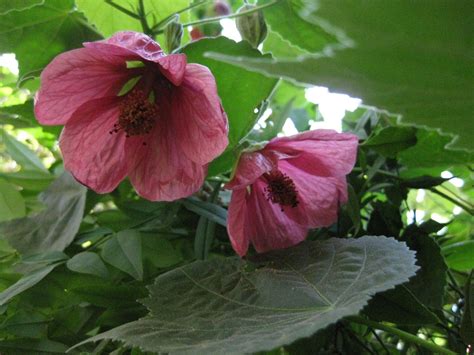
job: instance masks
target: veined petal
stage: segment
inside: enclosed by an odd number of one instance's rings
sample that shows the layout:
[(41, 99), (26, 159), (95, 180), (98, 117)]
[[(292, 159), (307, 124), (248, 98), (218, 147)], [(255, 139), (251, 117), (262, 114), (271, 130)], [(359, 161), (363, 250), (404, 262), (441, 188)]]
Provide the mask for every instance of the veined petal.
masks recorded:
[(67, 123), (60, 137), (60, 147), (63, 155), (65, 169), (71, 172), (75, 178), (83, 184), (100, 193), (106, 193), (112, 191), (125, 177), (127, 173), (124, 150), (125, 139), (124, 132), (110, 133), (119, 116), (119, 97), (109, 97), (90, 101), (79, 107)]
[(272, 160), (267, 156), (258, 151), (254, 152), (245, 152), (240, 155), (239, 161), (236, 169), (235, 170), (235, 174), (230, 182), (225, 185), (225, 188), (230, 189), (239, 189), (251, 184), (257, 179), (265, 173), (271, 170), (276, 166), (276, 162)]
[(310, 228), (329, 226), (337, 220), (339, 206), (347, 200), (347, 189), (345, 177), (324, 177), (312, 175), (295, 167), (286, 161), (279, 161), (279, 169), (290, 177), (295, 184), (298, 191), (299, 205), (286, 215), (294, 220), (305, 223)]
[(239, 256), (244, 256), (247, 252), (249, 244), (249, 235), (247, 229), (247, 221), (246, 217), (248, 212), (246, 199), (247, 195), (247, 189), (245, 188), (233, 190), (228, 211), (228, 221), (227, 228), (232, 246)]
[(121, 57), (125, 60), (140, 60), (142, 59), (150, 61), (156, 61), (160, 58), (165, 56), (165, 55), (158, 43), (148, 36), (142, 33), (130, 31), (122, 31), (116, 33), (109, 38), (101, 41), (89, 42), (85, 42), (84, 45), (87, 48), (92, 48), (106, 55)]
[(156, 62), (159, 64), (161, 73), (173, 84), (176, 86), (180, 86), (184, 78), (185, 73), (187, 64), (187, 59), (185, 54), (171, 54), (164, 57), (158, 58)]
[(228, 137), (227, 139), (228, 127), (227, 116), (223, 110), (218, 95), (214, 78), (208, 68), (197, 64), (187, 64), (185, 74), (181, 86), (173, 88), (171, 99), (171, 106), (168, 114), (171, 118), (174, 129), (176, 139), (182, 150), (187, 157), (198, 164), (206, 164), (222, 153), (228, 144)]
[(357, 153), (358, 140), (357, 136), (346, 133), (341, 133), (331, 130), (314, 130), (305, 132), (289, 137), (283, 137), (274, 139), (263, 149), (280, 152), (288, 155), (287, 161), (299, 169), (303, 170), (311, 174), (321, 176), (343, 176), (350, 173), (355, 164)]
[(308, 228), (300, 225), (291, 219), (283, 212), (278, 204), (274, 204), (268, 201), (265, 196), (264, 190), (266, 183), (259, 179), (252, 186), (252, 190), (247, 203), (247, 226), (250, 239), (255, 248), (259, 252), (264, 252), (272, 250), (286, 248), (298, 244), (306, 238)]
[(35, 115), (40, 123), (48, 125), (66, 124), (76, 109), (84, 103), (91, 100), (116, 95), (121, 88), (133, 75), (132, 71), (127, 71), (125, 61), (112, 57), (91, 49), (82, 48), (69, 51), (58, 55), (43, 71), (41, 75), (41, 87), (35, 98)]
[(183, 154), (178, 145), (171, 129), (162, 121), (158, 121), (152, 131), (148, 135), (128, 137), (126, 144), (126, 157), (129, 173), (129, 177), (138, 194), (147, 199), (151, 200), (170, 201), (189, 196), (198, 190), (203, 183), (207, 171), (207, 167), (196, 163), (190, 160)]

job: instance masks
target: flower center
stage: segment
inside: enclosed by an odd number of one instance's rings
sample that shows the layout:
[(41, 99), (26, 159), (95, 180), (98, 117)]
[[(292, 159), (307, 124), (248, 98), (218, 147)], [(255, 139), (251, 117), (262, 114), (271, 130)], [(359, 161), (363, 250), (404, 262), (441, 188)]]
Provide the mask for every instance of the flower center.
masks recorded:
[(154, 104), (150, 102), (144, 92), (140, 90), (134, 90), (126, 95), (126, 96), (120, 107), (120, 114), (117, 122), (109, 133), (116, 133), (121, 130), (125, 131), (127, 137), (147, 134), (152, 130), (158, 117), (158, 107)]
[(282, 212), (284, 206), (297, 207), (299, 203), (297, 193), (296, 187), (292, 179), (285, 174), (283, 174), (280, 170), (275, 169), (263, 175), (266, 180), (267, 184), (265, 191), (267, 196), (267, 200), (272, 202), (280, 204)]

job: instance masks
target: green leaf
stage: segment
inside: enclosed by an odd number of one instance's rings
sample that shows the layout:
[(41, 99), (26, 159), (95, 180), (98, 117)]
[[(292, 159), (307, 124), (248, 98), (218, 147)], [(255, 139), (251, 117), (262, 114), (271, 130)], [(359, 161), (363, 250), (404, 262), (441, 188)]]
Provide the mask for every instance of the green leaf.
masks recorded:
[(22, 11), (35, 6), (39, 5), (45, 1), (43, 0), (8, 0), (10, 1), (2, 2), (0, 4), (0, 15), (3, 15), (9, 12), (14, 11)]
[(21, 171), (10, 173), (0, 173), (0, 177), (5, 179), (9, 182), (16, 185), (20, 186), (25, 189), (35, 191), (42, 191), (48, 187), (54, 179), (54, 176), (48, 173), (41, 170), (21, 170)]
[(194, 250), (195, 256), (197, 260), (203, 260), (207, 259), (208, 255), (210, 249), (215, 236), (216, 223), (201, 215), (196, 230), (194, 245)]
[[(143, 29), (139, 20), (131, 17), (108, 4), (104, 1), (76, 0), (79, 10), (83, 11), (91, 23), (95, 25), (100, 32), (105, 36), (109, 36), (118, 31), (130, 30), (134, 31), (143, 32)], [(143, 0), (144, 6), (147, 17), (148, 23), (151, 27), (155, 23), (176, 12), (189, 6), (190, 0), (157, 1), (155, 0)], [(114, 3), (121, 6), (137, 14), (138, 1), (114, 0)], [(181, 21), (186, 22), (189, 20), (189, 14), (186, 12), (180, 14)]]
[[(291, 45), (296, 47), (301, 51), (308, 53), (314, 53), (322, 51), (326, 46), (337, 42), (336, 36), (326, 31), (321, 25), (317, 23), (316, 19), (305, 19), (299, 16), (298, 12), (303, 11), (301, 1), (293, 0), (283, 0), (265, 9), (264, 16), (267, 24), (273, 32), (277, 33), (283, 40), (290, 42)], [(260, 0), (259, 3), (267, 3), (272, 0)]]
[(0, 349), (2, 353), (6, 355), (10, 354), (21, 355), (29, 355), (34, 354), (38, 355), (45, 354), (63, 354), (67, 351), (68, 347), (64, 344), (46, 339), (28, 339), (27, 338), (23, 339), (3, 340), (0, 343)]
[(48, 265), (34, 271), (24, 276), (14, 284), (5, 290), (0, 293), (0, 306), (6, 303), (14, 297), (19, 294), (28, 289), (32, 287), (38, 283), (48, 275), (54, 268), (63, 263), (55, 263), (57, 264)]
[(83, 252), (73, 256), (66, 264), (68, 268), (72, 271), (82, 273), (94, 275), (104, 278), (108, 278), (109, 274), (108, 269), (100, 258), (96, 253), (90, 252)]
[(402, 123), (441, 130), (456, 137), (449, 147), (474, 150), (474, 143), (468, 128), (471, 124), (474, 106), (473, 93), (474, 73), (471, 60), (473, 45), (471, 38), (472, 18), (465, 15), (473, 12), (473, 1), (447, 1), (415, 2), (407, 0), (386, 2), (346, 0), (342, 1), (320, 0), (316, 8), (313, 1), (305, 0), (306, 7), (298, 14), (306, 19), (317, 17), (320, 24), (326, 23), (329, 31), (331, 27), (345, 49), (329, 52), (319, 56), (304, 56), (294, 60), (276, 60), (250, 58), (244, 54), (230, 55), (215, 49), (210, 57), (273, 77), (282, 77), (304, 83), (328, 87), (331, 92), (343, 93), (363, 99), (364, 103), (401, 115)]
[(32, 255), (24, 257), (22, 257), (21, 262), (23, 264), (34, 265), (43, 264), (48, 265), (46, 264), (51, 264), (56, 262), (63, 261), (69, 259), (67, 255), (62, 252), (58, 251), (45, 251), (47, 252)]
[(177, 264), (183, 260), (183, 258), (180, 252), (174, 248), (172, 244), (166, 239), (157, 237), (155, 234), (151, 235), (144, 233), (142, 236), (143, 256), (145, 260), (152, 264), (155, 268), (167, 268)]
[[(254, 125), (258, 117), (258, 113), (255, 113), (255, 109), (260, 109), (263, 102), (268, 98), (276, 84), (277, 80), (268, 78), (260, 74), (253, 73), (203, 56), (207, 51), (217, 51), (230, 56), (245, 55), (252, 58), (262, 58), (270, 56), (263, 56), (259, 51), (254, 49), (245, 41), (238, 43), (223, 37), (208, 38), (193, 42), (182, 49), (183, 53), (187, 55), (188, 62), (201, 64), (206, 66), (210, 69), (216, 80), (218, 92), (229, 121), (229, 146), (227, 151), (231, 151), (243, 137), (247, 135)], [(233, 160), (229, 158), (220, 173), (231, 168)]]
[(352, 185), (348, 184), (348, 202), (346, 206), (347, 212), (355, 228), (354, 235), (357, 235), (361, 225), (361, 218), (360, 211), (361, 211), (360, 207), (359, 198), (353, 188)]
[(384, 128), (374, 135), (370, 137), (364, 142), (362, 146), (369, 147), (386, 157), (395, 158), (398, 152), (416, 144), (416, 137), (415, 135), (416, 131), (414, 128), (404, 127), (398, 127), (393, 126)]
[(28, 100), (22, 104), (0, 107), (0, 124), (11, 124), (17, 128), (21, 128), (36, 127), (39, 125), (34, 116), (33, 105), (34, 105), (33, 100)]
[(26, 170), (40, 171), (48, 173), (47, 169), (46, 169), (41, 161), (27, 146), (17, 140), (12, 136), (4, 131), (2, 133), (2, 138), (5, 145), (8, 153), (12, 158), (14, 160)]
[(263, 51), (271, 53), (273, 57), (278, 58), (288, 58), (295, 57), (299, 55), (308, 54), (308, 52), (292, 44), (288, 41), (284, 39), (277, 33), (268, 29), (267, 35), (263, 44)]
[(364, 237), (357, 239), (332, 239), (324, 241), (306, 242), (292, 248), (263, 255), (254, 262), (237, 258), (217, 259), (192, 263), (159, 276), (150, 288), (150, 297), (142, 302), (151, 310), (148, 316), (93, 337), (85, 342), (106, 339), (120, 340), (130, 346), (137, 346), (146, 351), (172, 353), (250, 353), (272, 349), (310, 335), (345, 316), (358, 313), (372, 294), (390, 288), (414, 275), (417, 269), (414, 254), (404, 244), (385, 237)]
[(385, 292), (377, 295), (370, 301), (365, 313), (372, 319), (378, 321), (387, 321), (398, 324), (413, 325), (433, 324), (440, 321), (436, 315), (430, 311), (428, 307), (438, 310), (442, 310), (444, 291), (446, 284), (446, 266), (439, 247), (433, 239), (421, 231), (415, 226), (409, 226), (404, 236), (410, 249), (416, 251), (417, 259), (417, 264), (420, 268), (415, 276), (410, 279), (410, 281), (391, 290)]
[(47, 207), (35, 215), (6, 222), (0, 223), (0, 235), (6, 237), (10, 244), (22, 254), (35, 254), (47, 251), (62, 251), (71, 243), (79, 228), (83, 216), (86, 193), (87, 189), (75, 181), (73, 177), (68, 173), (63, 173), (58, 179), (54, 181), (46, 191), (40, 195), (39, 199)]
[(26, 211), (25, 206), (25, 202), (22, 196), (14, 186), (0, 179), (0, 222), (1, 222), (25, 216)]
[(18, 312), (4, 321), (0, 326), (0, 331), (9, 333), (14, 335), (18, 337), (37, 338), (42, 338), (46, 337), (47, 331), (47, 324), (50, 320), (44, 314), (32, 312), (31, 310), (27, 311), (23, 310), (18, 310)]
[(215, 204), (207, 202), (202, 201), (196, 198), (191, 197), (186, 199), (182, 200), (182, 204), (189, 210), (214, 222), (226, 227), (227, 223), (227, 210)]
[(0, 52), (5, 53), (14, 52), (19, 63), (20, 71), (20, 80), (31, 75), (36, 75), (57, 55), (68, 50), (81, 47), (83, 42), (96, 40), (101, 38), (96, 31), (88, 24), (85, 18), (76, 8), (73, 0), (46, 0), (41, 4), (22, 11), (12, 11), (0, 16)]
[(456, 270), (463, 271), (468, 271), (474, 268), (474, 240), (468, 240), (453, 244), (443, 247), (442, 251), (446, 262), (449, 267)]
[(433, 187), (440, 185), (449, 180), (450, 179), (440, 177), (436, 177), (424, 175), (418, 177), (407, 179), (403, 179), (401, 182), (401, 186), (410, 188), (425, 189)]
[(435, 240), (420, 230), (412, 233), (405, 232), (404, 238), (410, 249), (416, 251), (417, 265), (421, 267), (417, 273), (405, 286), (425, 305), (434, 309), (441, 309), (443, 304), (444, 290), (446, 286), (446, 276), (447, 268), (439, 246)]
[(135, 230), (125, 230), (120, 232), (114, 237), (106, 242), (101, 252), (101, 255), (104, 260), (111, 265), (139, 280), (143, 280), (142, 250), (141, 241), (141, 236), (139, 232)]
[(371, 300), (364, 312), (370, 319), (377, 321), (388, 321), (403, 325), (419, 325), (434, 324), (440, 321), (437, 316), (428, 309), (424, 304), (420, 302), (406, 286), (401, 285), (396, 288), (377, 295)]
[(417, 144), (399, 153), (398, 157), (401, 164), (409, 168), (400, 174), (405, 177), (412, 177), (425, 174), (424, 169), (430, 169), (430, 174), (434, 173), (433, 168), (438, 168), (437, 171), (441, 172), (448, 169), (453, 166), (463, 165), (474, 162), (474, 153), (457, 150), (449, 150), (444, 147), (451, 141), (449, 137), (440, 135), (438, 132), (423, 130), (417, 130)]
[(87, 302), (100, 307), (109, 308), (129, 308), (137, 305), (136, 300), (145, 296), (145, 289), (141, 287), (132, 286), (124, 284), (115, 285), (102, 282), (100, 283), (94, 282), (96, 283), (80, 284), (73, 285), (67, 290), (83, 299), (83, 300)]

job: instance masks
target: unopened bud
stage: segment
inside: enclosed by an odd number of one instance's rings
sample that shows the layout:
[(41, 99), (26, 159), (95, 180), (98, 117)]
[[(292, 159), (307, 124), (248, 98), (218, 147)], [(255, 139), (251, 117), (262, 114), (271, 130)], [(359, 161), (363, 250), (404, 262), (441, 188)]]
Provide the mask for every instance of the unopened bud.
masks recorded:
[(169, 53), (173, 52), (176, 49), (180, 47), (181, 41), (183, 34), (183, 26), (175, 20), (171, 22), (165, 27), (164, 32), (166, 44), (167, 49)]
[(227, 1), (225, 0), (215, 0), (214, 3), (214, 12), (215, 12), (217, 16), (224, 16), (230, 14), (231, 10), (231, 9)]
[[(236, 26), (243, 39), (247, 40), (254, 48), (257, 48), (259, 44), (263, 42), (267, 34), (267, 27), (264, 19), (263, 12), (260, 10), (236, 18)], [(239, 8), (238, 13), (254, 9), (257, 6), (249, 4), (247, 4)]]

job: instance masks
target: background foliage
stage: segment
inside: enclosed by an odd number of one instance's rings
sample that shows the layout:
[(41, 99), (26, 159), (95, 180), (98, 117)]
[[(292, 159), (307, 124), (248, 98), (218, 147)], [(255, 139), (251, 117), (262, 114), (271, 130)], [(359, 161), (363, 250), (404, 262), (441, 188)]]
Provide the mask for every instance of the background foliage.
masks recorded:
[[(13, 53), (19, 65), (18, 73), (9, 66), (0, 67), (0, 353), (5, 354), (62, 353), (74, 346), (70, 353), (116, 354), (171, 353), (229, 353), (252, 352), (300, 354), (329, 353), (386, 354), (463, 353), (474, 340), (474, 242), (472, 230), (473, 104), (472, 40), (469, 32), (473, 1), (417, 1), (377, 2), (286, 0), (259, 0), (267, 26), (267, 37), (259, 48), (221, 36), (222, 25), (232, 26), (233, 20), (220, 21), (218, 16), (235, 18), (242, 1), (170, 1), (15, 0), (0, 2), (0, 53)], [(167, 48), (163, 30), (176, 13), (185, 30), (179, 51), (188, 55), (188, 61), (208, 66), (216, 78), (219, 94), (230, 121), (230, 145), (210, 166), (207, 181), (197, 195), (173, 202), (149, 202), (138, 197), (127, 180), (110, 194), (98, 195), (77, 183), (63, 168), (57, 142), (61, 127), (41, 127), (33, 116), (33, 102), (41, 70), (58, 54), (125, 29), (148, 32)], [(321, 100), (317, 105), (307, 89), (314, 84), (328, 87), (330, 91), (361, 98), (364, 103), (344, 115), (340, 128), (361, 138), (357, 164), (348, 178), (350, 198), (335, 226), (311, 231), (307, 242), (293, 248), (241, 259), (234, 256), (225, 228), (230, 194), (222, 188), (246, 139), (265, 141), (282, 134), (306, 130), (329, 123)], [(207, 37), (194, 42), (192, 29)], [(228, 4), (224, 12), (216, 4)]]

